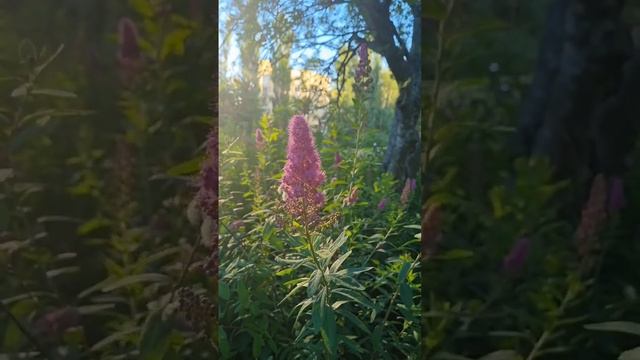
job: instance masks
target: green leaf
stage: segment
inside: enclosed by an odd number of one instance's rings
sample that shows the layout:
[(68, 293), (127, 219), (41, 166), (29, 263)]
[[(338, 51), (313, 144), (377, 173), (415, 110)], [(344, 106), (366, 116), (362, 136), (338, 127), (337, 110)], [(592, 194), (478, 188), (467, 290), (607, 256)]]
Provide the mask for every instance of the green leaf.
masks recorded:
[(334, 311), (330, 307), (323, 303), (324, 314), (323, 315), (323, 321), (321, 330), (321, 334), (325, 347), (334, 359), (337, 355), (337, 341), (336, 320)]
[(406, 281), (405, 280), (410, 269), (411, 265), (412, 264), (408, 262), (404, 262), (401, 269), (398, 274), (397, 284), (401, 284)]
[(293, 273), (294, 269), (292, 268), (287, 268), (282, 270), (281, 270), (275, 273), (276, 276), (285, 276), (290, 274)]
[(84, 315), (89, 315), (101, 312), (105, 310), (107, 310), (115, 308), (115, 304), (98, 304), (94, 305), (88, 305), (76, 307), (79, 314)]
[(39, 95), (44, 95), (56, 97), (71, 98), (76, 98), (77, 96), (76, 94), (68, 91), (55, 89), (39, 88), (40, 89), (35, 89), (31, 91), (32, 94)]
[(22, 84), (13, 90), (10, 95), (12, 97), (21, 97), (27, 95), (29, 88), (33, 85), (29, 83), (25, 83), (23, 84)]
[(62, 51), (64, 48), (64, 44), (61, 44), (58, 48), (45, 62), (38, 66), (34, 69), (34, 76), (38, 76), (42, 70), (48, 66)]
[(102, 288), (102, 292), (108, 292), (123, 287), (141, 283), (145, 282), (149, 282), (168, 283), (171, 279), (166, 275), (158, 273), (145, 273), (147, 274), (130, 275), (116, 281)]
[(230, 297), (230, 290), (229, 286), (226, 282), (220, 281), (218, 283), (218, 296), (222, 299), (227, 301)]
[(177, 29), (168, 34), (165, 38), (160, 55), (161, 59), (165, 58), (171, 54), (179, 55), (183, 55), (184, 51), (184, 45), (186, 40), (193, 32), (189, 29)]
[(323, 321), (323, 315), (324, 311), (323, 307), (324, 303), (324, 297), (322, 296), (324, 289), (320, 294), (315, 300), (312, 305), (312, 321), (313, 327), (316, 333), (321, 329)]
[(360, 329), (369, 335), (371, 335), (371, 331), (363, 321), (352, 313), (352, 312), (348, 310), (338, 309), (336, 312), (344, 317)]
[(77, 266), (68, 266), (70, 267), (66, 267), (50, 270), (46, 272), (46, 276), (50, 279), (58, 276), (64, 274), (74, 273), (79, 271), (81, 269)]
[(163, 320), (160, 312), (157, 311), (150, 314), (143, 326), (139, 347), (140, 353), (139, 358), (143, 360), (161, 360), (168, 350), (170, 343), (168, 340), (171, 333), (172, 327), (168, 322)]
[(131, 334), (138, 331), (140, 329), (136, 327), (132, 328), (129, 328), (113, 333), (94, 344), (90, 349), (92, 352), (101, 350), (102, 349), (115, 342), (123, 340), (127, 338)]
[(86, 235), (98, 229), (111, 225), (111, 221), (104, 218), (96, 217), (86, 222), (78, 227), (77, 234), (81, 236)]
[(625, 351), (619, 355), (618, 360), (640, 360), (640, 347), (636, 347), (636, 348)]
[(179, 164), (174, 166), (167, 170), (167, 175), (172, 176), (177, 176), (192, 175), (198, 172), (200, 169), (201, 164), (204, 159), (203, 155), (198, 157), (191, 159)]
[(631, 334), (635, 335), (640, 336), (640, 323), (631, 322), (623, 321), (613, 321), (609, 322), (605, 322), (584, 325), (585, 328), (589, 330), (604, 331), (619, 332)]
[(230, 344), (226, 333), (223, 327), (219, 327), (219, 344), (220, 352), (222, 355), (223, 359), (229, 359), (231, 356)]
[(413, 292), (410, 286), (405, 282), (400, 285), (400, 297), (403, 304), (410, 310), (413, 305)]
[(130, 0), (130, 4), (134, 10), (144, 17), (147, 18), (151, 17), (154, 15), (154, 11), (152, 6), (149, 0)]
[(367, 295), (362, 295), (355, 291), (350, 289), (338, 288), (333, 290), (332, 289), (332, 294), (336, 294), (341, 295), (346, 298), (355, 302), (360, 305), (373, 309), (376, 307), (366, 296)]
[(296, 279), (296, 281), (300, 280), (300, 282), (296, 284), (296, 286), (280, 301), (278, 305), (282, 304), (283, 302), (292, 296), (297, 292), (308, 285), (309, 283), (309, 279), (303, 278), (305, 279)]
[(349, 251), (348, 251), (337, 259), (331, 266), (330, 268), (330, 272), (333, 273), (337, 271), (345, 260), (349, 257), (352, 252), (350, 249)]
[(382, 351), (382, 344), (383, 326), (380, 324), (375, 327), (371, 340), (373, 344), (374, 351), (378, 353)]

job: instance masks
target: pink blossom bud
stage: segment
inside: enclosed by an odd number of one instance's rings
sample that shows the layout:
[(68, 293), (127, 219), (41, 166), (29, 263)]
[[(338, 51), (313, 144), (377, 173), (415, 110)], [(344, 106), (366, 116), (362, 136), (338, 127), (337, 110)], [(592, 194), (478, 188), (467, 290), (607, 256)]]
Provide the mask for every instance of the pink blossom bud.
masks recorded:
[(264, 136), (262, 130), (259, 128), (257, 128), (255, 134), (256, 148), (259, 150), (265, 149), (264, 148), (266, 144)]
[(509, 274), (514, 275), (520, 272), (524, 265), (528, 256), (530, 249), (531, 243), (528, 237), (523, 237), (518, 240), (513, 246), (510, 251), (507, 255), (503, 260), (503, 267)]
[(382, 198), (384, 199), (381, 199), (377, 206), (377, 207), (379, 211), (383, 211), (386, 207), (388, 201), (387, 198)]

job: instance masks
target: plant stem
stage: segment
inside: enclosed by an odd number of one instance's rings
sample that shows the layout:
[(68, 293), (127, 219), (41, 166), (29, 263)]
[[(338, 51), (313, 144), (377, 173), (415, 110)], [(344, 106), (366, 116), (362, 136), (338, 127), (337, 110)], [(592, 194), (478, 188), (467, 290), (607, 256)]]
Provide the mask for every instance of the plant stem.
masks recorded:
[(378, 243), (363, 262), (361, 266), (363, 267), (369, 262), (371, 258), (380, 247), (385, 243), (387, 239), (391, 234), (391, 233), (395, 228), (395, 226), (399, 220), (403, 213), (399, 213), (399, 214), (390, 225), (390, 226), (382, 240), (378, 242)]
[(190, 266), (192, 264), (195, 254), (199, 247), (201, 241), (199, 235), (194, 243), (187, 262), (182, 269), (180, 276), (177, 282), (174, 284), (169, 300), (165, 306), (165, 307), (173, 301), (175, 294), (177, 290), (182, 284)]
[[(393, 306), (393, 304), (399, 293), (401, 284), (398, 284), (389, 302), (389, 306), (384, 316), (382, 324), (386, 324), (387, 321)], [(418, 254), (416, 258), (412, 263), (409, 269), (409, 271), (411, 271), (419, 261), (420, 257), (421, 254)]]
[(321, 280), (323, 284), (327, 289), (328, 287), (328, 283), (324, 275), (324, 270), (323, 270), (319, 261), (313, 245), (313, 242), (306, 226), (305, 227), (305, 238), (307, 241), (312, 257), (313, 261), (321, 275)]
[[(534, 360), (548, 339), (552, 334), (557, 324), (557, 320), (554, 319), (552, 323), (541, 335), (538, 339), (531, 351), (525, 360)], [(565, 309), (570, 301), (573, 297), (573, 290), (570, 286), (557, 310), (558, 316), (564, 313)]]

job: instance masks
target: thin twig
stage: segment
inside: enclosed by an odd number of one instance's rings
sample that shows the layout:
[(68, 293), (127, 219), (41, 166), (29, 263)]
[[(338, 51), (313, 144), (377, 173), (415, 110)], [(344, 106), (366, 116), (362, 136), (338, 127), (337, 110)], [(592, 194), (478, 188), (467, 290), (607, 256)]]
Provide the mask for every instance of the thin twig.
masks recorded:
[[(557, 325), (557, 321), (555, 319), (552, 324), (541, 335), (538, 339), (528, 356), (527, 356), (526, 360), (534, 360), (548, 339), (551, 335)], [(569, 303), (573, 298), (574, 292), (570, 285), (557, 311), (558, 315), (562, 315)]]
[[(393, 304), (399, 293), (401, 284), (398, 284), (389, 302), (389, 306), (384, 316), (382, 324), (386, 324), (387, 321), (393, 306)], [(415, 266), (416, 266), (420, 259), (421, 255), (422, 254), (418, 254), (416, 258), (411, 265), (409, 269), (410, 272)]]

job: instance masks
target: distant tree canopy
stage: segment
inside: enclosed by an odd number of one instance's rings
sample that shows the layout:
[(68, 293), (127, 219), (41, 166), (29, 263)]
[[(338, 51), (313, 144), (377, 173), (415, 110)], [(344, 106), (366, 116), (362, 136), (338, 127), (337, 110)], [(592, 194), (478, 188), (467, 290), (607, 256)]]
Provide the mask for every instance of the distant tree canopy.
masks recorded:
[[(279, 82), (282, 88), (286, 88), (287, 79), (282, 70), (288, 66), (304, 63), (307, 68), (334, 75), (339, 84), (348, 73), (346, 64), (355, 56), (356, 48), (366, 42), (369, 48), (384, 58), (399, 89), (394, 119), (390, 131), (388, 146), (383, 167), (401, 181), (409, 177), (415, 177), (418, 169), (419, 135), (417, 128), (420, 116), (420, 85), (421, 77), (420, 54), (420, 31), (412, 31), (420, 28), (420, 1), (377, 1), (265, 0), (230, 0), (220, 4), (231, 14), (222, 29), (226, 29), (225, 38), (233, 33), (246, 45), (256, 46), (274, 62), (274, 81)], [(276, 95), (276, 103), (285, 104), (287, 97), (285, 93)], [(260, 25), (259, 34), (248, 31), (257, 20)], [(241, 54), (243, 72), (252, 68), (250, 60), (245, 67)], [(328, 51), (334, 54), (331, 58), (320, 56)], [(258, 10), (257, 18), (253, 16), (256, 6)], [(245, 81), (252, 75), (247, 75)]]

